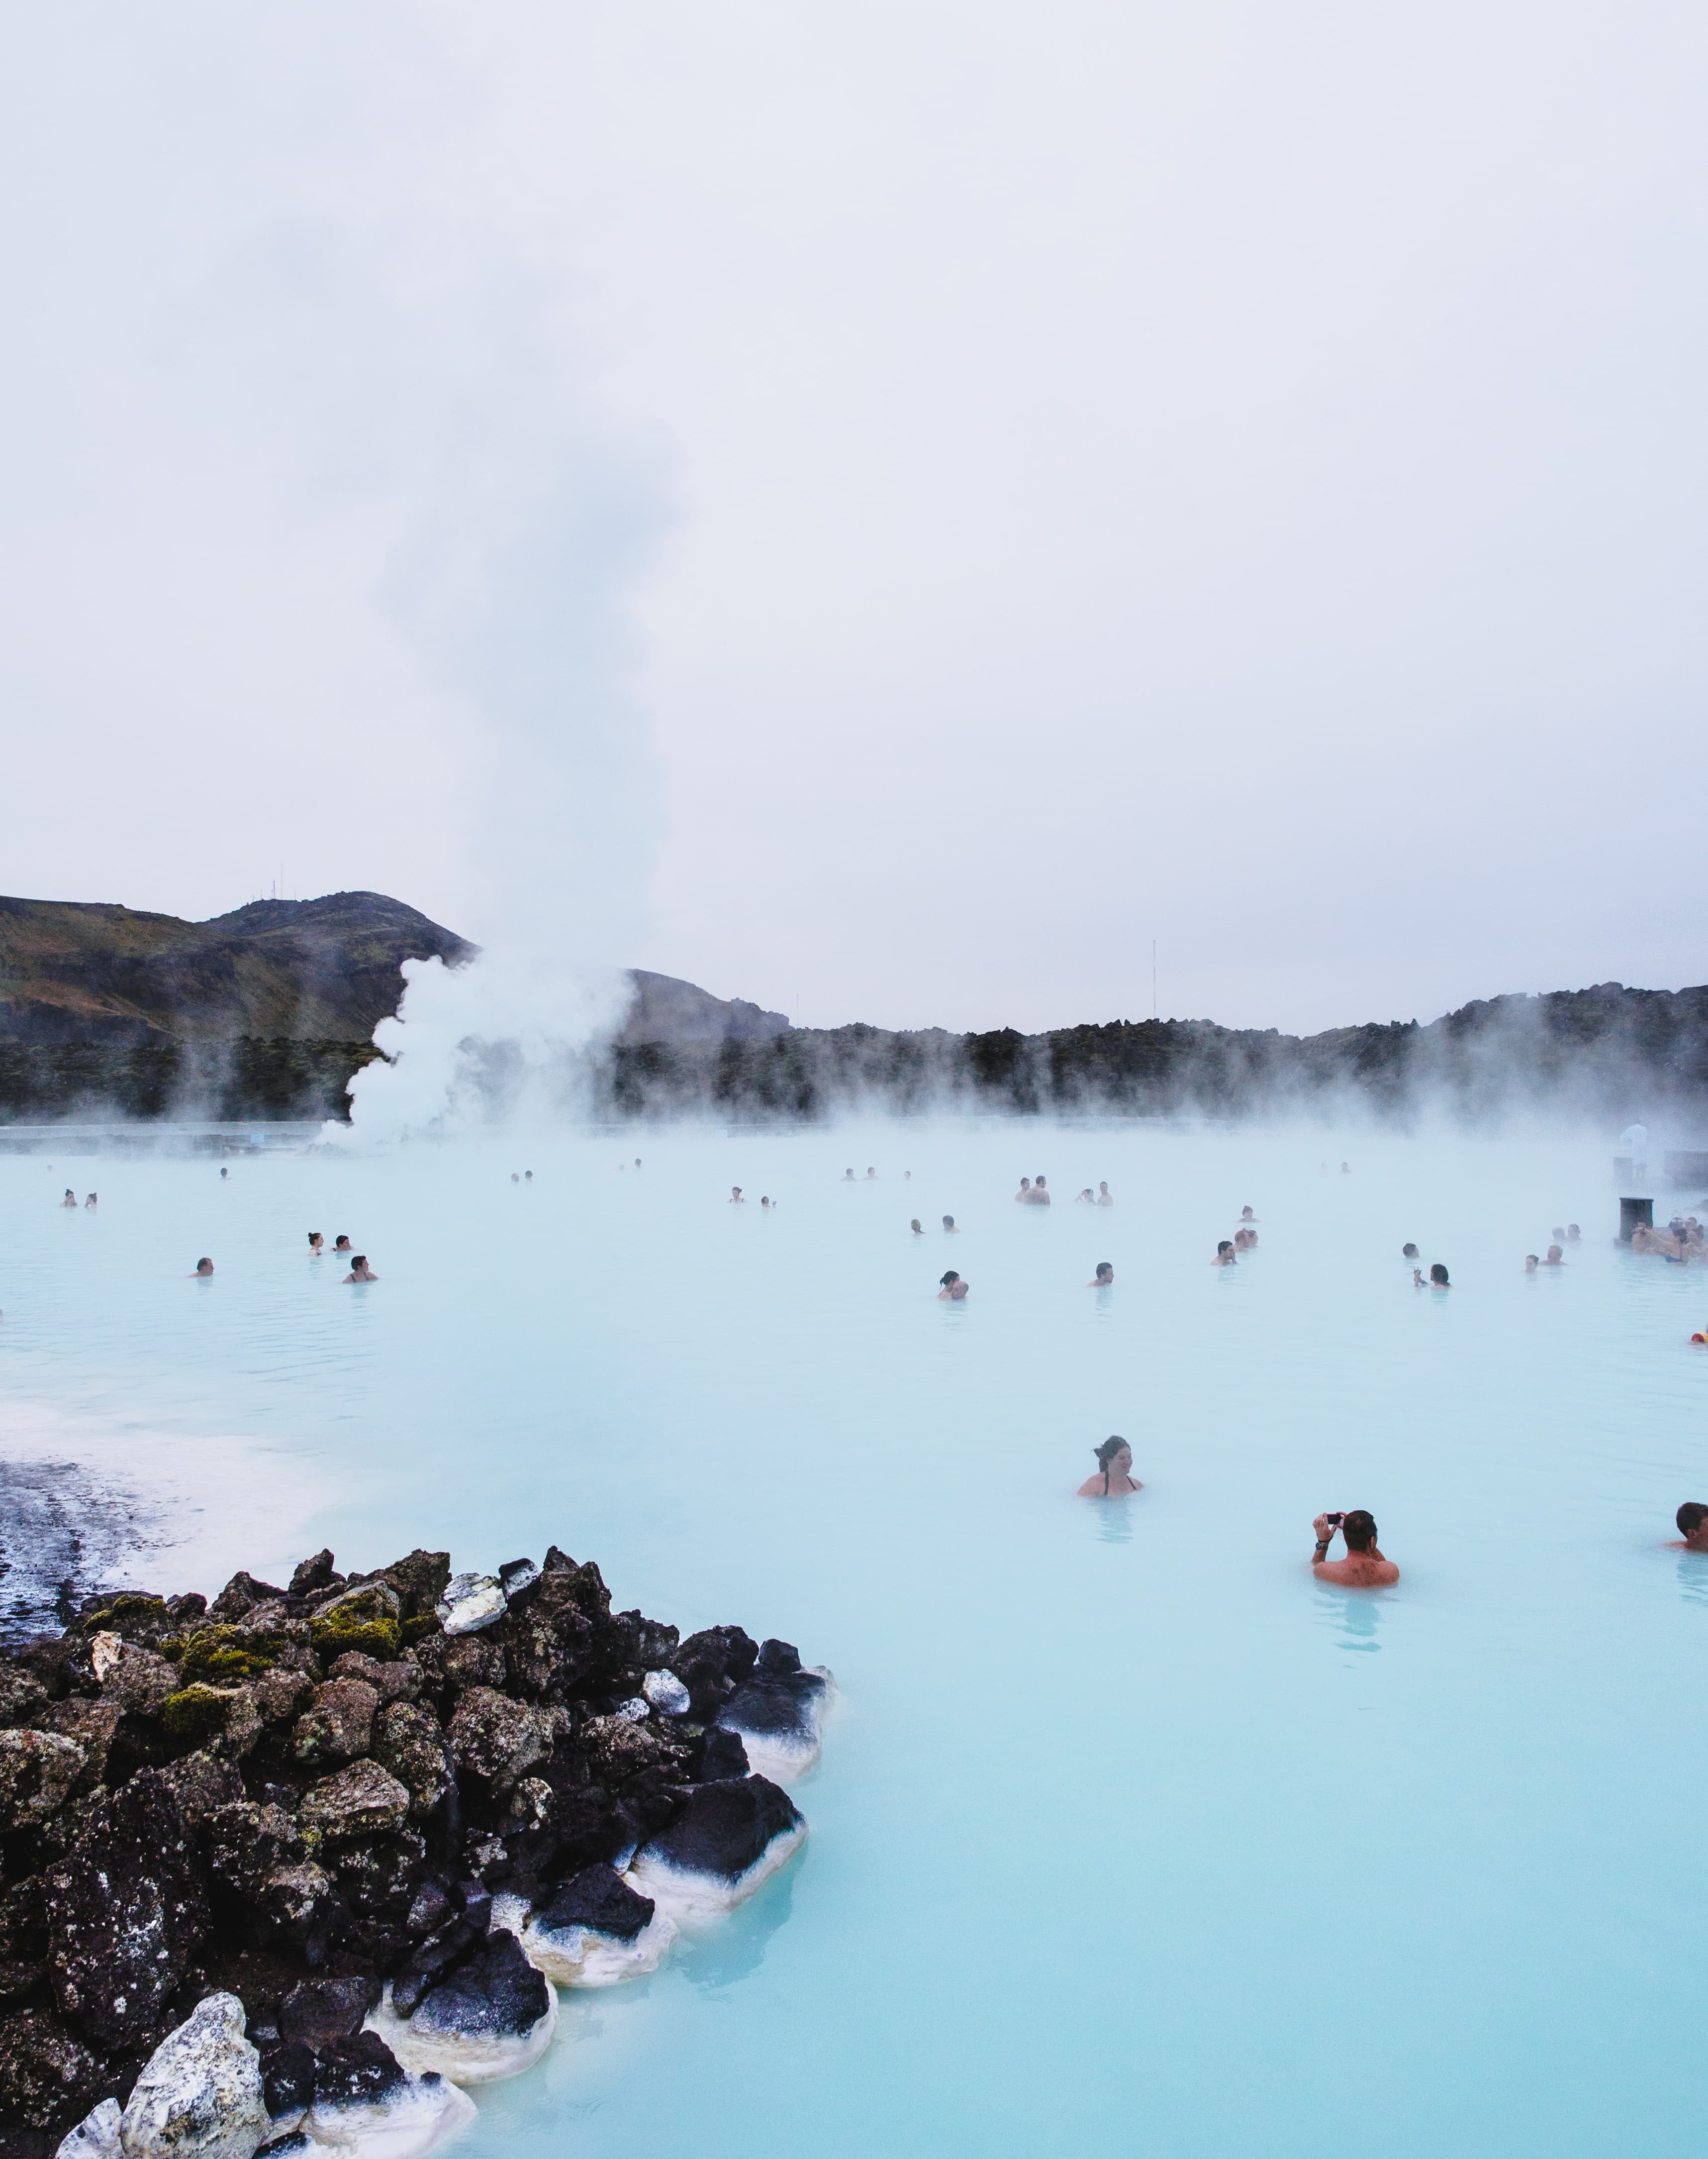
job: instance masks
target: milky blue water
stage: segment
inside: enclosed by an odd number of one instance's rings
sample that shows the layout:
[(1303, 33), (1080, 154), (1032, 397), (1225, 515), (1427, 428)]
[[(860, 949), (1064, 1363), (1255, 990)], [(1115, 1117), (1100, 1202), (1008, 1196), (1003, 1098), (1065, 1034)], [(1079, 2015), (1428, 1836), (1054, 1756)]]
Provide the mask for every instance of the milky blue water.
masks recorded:
[[(741, 2153), (1303, 2155), (1348, 2132), (1400, 2156), (1697, 2151), (1705, 1967), (1708, 1561), (1664, 1548), (1680, 1499), (1708, 1496), (1708, 1354), (1686, 1344), (1708, 1316), (1708, 1274), (1619, 1252), (1609, 1148), (1023, 1125), (732, 1136), (704, 1131), (407, 1148), (395, 1156), (205, 1162), (0, 1158), (0, 1403), (13, 1452), (35, 1428), (116, 1434), (141, 1478), (220, 1437), (227, 1489), (203, 1492), (226, 1567), (275, 1568), (326, 1539), (346, 1566), (375, 1566), (420, 1541), (483, 1566), (557, 1543), (599, 1561), (619, 1600), (689, 1628), (734, 1619), (833, 1666), (846, 1696), (819, 1770), (796, 1789), (814, 1833), (799, 1864), (650, 1981), (571, 1997), (547, 2064), (482, 2096), (468, 2153), (714, 2159)], [(1368, 1505), (1404, 1579), (1379, 1597), (1321, 1589), (1307, 1572), (1314, 1512)], [(1130, 1437), (1145, 1492), (1122, 1507), (1072, 1497), (1107, 1432)], [(383, 1281), (358, 1292), (304, 1256), (306, 1230), (349, 1231)], [(1229, 1272), (1205, 1264), (1245, 1202), (1260, 1218), (1259, 1251)], [(1526, 1279), (1520, 1261), (1569, 1218), (1586, 1232), (1560, 1274)], [(1413, 1290), (1403, 1240), (1452, 1269), (1447, 1296)], [(1018, 1174), (1045, 1171), (1059, 1197), (1048, 1212), (1011, 1204)], [(97, 1217), (54, 1209), (65, 1183), (101, 1190)], [(965, 1307), (934, 1299), (949, 1264), (973, 1284)], [(1094, 1213), (1069, 1195), (1104, 1178), (1119, 1204)], [(277, 1503), (282, 1459), (298, 1516)], [(1109, 1258), (1113, 1291), (1083, 1287)]]

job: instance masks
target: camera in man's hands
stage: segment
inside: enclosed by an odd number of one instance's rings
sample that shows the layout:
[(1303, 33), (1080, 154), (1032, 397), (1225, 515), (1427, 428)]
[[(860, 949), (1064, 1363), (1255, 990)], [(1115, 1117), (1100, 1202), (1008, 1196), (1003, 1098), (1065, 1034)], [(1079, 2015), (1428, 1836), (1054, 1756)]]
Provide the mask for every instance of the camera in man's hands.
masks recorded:
[(1330, 1511), (1324, 1514), (1322, 1519), (1333, 1527), (1338, 1528), (1343, 1525), (1344, 1519), (1343, 1511)]

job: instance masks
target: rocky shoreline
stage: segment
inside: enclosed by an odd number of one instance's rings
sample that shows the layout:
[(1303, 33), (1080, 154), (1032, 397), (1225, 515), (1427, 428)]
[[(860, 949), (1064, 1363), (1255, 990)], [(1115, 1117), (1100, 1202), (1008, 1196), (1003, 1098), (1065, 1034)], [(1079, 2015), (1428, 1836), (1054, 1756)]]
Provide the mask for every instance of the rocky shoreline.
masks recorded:
[(303, 1563), (284, 1588), (237, 1573), (215, 1600), (130, 1592), (87, 1597), (65, 1629), (0, 1657), (0, 2159), (251, 2159), (260, 2150), (289, 2159), (385, 2146), (385, 2159), (411, 2159), (452, 2136), (473, 2114), (467, 2087), (526, 2070), (551, 2041), (558, 1987), (606, 1986), (655, 1968), (678, 1934), (728, 1912), (800, 1849), (807, 1825), (782, 1784), (813, 1767), (835, 1682), (787, 1645), (725, 1625), (690, 1635), (612, 1604), (598, 1569), (556, 1548), (486, 1576), (453, 1575), (448, 1555), (417, 1551), (373, 1574), (340, 1576), (327, 1551)]

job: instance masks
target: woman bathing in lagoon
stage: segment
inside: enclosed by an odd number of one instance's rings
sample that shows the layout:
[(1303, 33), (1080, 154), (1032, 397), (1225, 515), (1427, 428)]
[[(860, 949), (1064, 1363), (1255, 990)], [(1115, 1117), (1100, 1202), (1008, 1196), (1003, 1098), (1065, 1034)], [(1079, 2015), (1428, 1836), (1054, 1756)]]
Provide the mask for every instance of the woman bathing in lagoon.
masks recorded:
[(970, 1286), (953, 1270), (948, 1270), (941, 1278), (941, 1284), (938, 1294), (939, 1301), (965, 1301)]
[(344, 1285), (378, 1281), (379, 1277), (370, 1270), (365, 1256), (359, 1255), (353, 1258), (351, 1273), (343, 1279)]
[(1100, 1469), (1078, 1489), (1077, 1496), (1101, 1499), (1127, 1496), (1142, 1489), (1140, 1481), (1131, 1475), (1132, 1459), (1130, 1447), (1120, 1436), (1112, 1436), (1093, 1450)]

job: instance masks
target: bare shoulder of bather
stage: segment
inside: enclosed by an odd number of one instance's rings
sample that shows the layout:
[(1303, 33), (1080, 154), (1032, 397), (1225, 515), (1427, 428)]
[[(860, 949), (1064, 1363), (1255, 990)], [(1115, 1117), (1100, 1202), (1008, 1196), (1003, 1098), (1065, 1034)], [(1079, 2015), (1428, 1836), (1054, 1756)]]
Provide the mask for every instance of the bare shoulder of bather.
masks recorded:
[[(1312, 1572), (1317, 1580), (1344, 1586), (1373, 1587), (1391, 1586), (1400, 1579), (1400, 1568), (1383, 1556), (1374, 1540), (1366, 1548), (1349, 1549), (1343, 1560), (1312, 1559)], [(1331, 1538), (1335, 1526), (1326, 1515), (1319, 1515), (1312, 1525), (1319, 1541)]]

